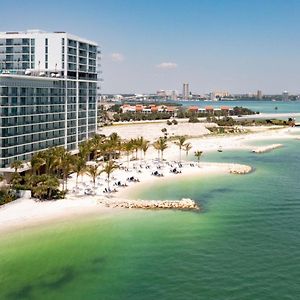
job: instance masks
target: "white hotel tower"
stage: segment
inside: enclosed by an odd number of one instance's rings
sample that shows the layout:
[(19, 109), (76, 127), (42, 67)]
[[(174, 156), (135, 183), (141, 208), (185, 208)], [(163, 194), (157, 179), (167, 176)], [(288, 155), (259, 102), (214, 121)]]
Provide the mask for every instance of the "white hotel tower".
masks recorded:
[(0, 171), (7, 171), (11, 162), (17, 159), (27, 161), (35, 152), (55, 146), (62, 146), (70, 150), (77, 150), (80, 142), (93, 135), (96, 130), (97, 108), (97, 88), (99, 80), (98, 67), (98, 62), (100, 52), (96, 43), (64, 32), (58, 32), (48, 33), (37, 30), (29, 30), (25, 32), (8, 32), (0, 33), (0, 167)]

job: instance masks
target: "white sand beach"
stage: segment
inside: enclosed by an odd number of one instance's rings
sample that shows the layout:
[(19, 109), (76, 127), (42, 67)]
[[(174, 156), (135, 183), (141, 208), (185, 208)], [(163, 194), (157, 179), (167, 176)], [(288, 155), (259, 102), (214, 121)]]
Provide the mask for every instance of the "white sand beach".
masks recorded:
[[(112, 175), (110, 182), (110, 188), (112, 192), (107, 193), (108, 185), (105, 174), (101, 174), (97, 179), (95, 189), (89, 175), (80, 176), (78, 180), (78, 186), (76, 189), (76, 175), (72, 174), (68, 182), (68, 187), (69, 191), (65, 200), (49, 201), (36, 201), (33, 199), (20, 199), (0, 207), (0, 232), (28, 226), (59, 219), (60, 220), (75, 216), (97, 213), (116, 213), (118, 210), (106, 206), (105, 203), (111, 199), (114, 201), (123, 201), (127, 199), (136, 200), (131, 198), (132, 190), (142, 187), (150, 182), (165, 180), (179, 180), (184, 177), (189, 176), (202, 176), (206, 174), (233, 174), (240, 173), (242, 174), (251, 172), (251, 166), (241, 165), (233, 163), (208, 163), (200, 162), (200, 165), (193, 161), (184, 161), (185, 156), (182, 152), (182, 162), (178, 164), (179, 154), (178, 147), (170, 142), (169, 147), (164, 154), (165, 161), (162, 162), (157, 159), (157, 153), (154, 149), (150, 148), (147, 154), (146, 160), (141, 160), (131, 161), (128, 166), (125, 158), (120, 160), (121, 169), (116, 170)], [(211, 136), (205, 136), (201, 138), (192, 138), (188, 140), (193, 146), (191, 153), (197, 150), (206, 151), (217, 151), (221, 146), (223, 150), (230, 149), (247, 149), (252, 152), (256, 147), (250, 145), (250, 142), (258, 140), (291, 139), (297, 138), (293, 133), (300, 132), (298, 128), (287, 128), (275, 130), (268, 130), (260, 128), (254, 133), (241, 135)], [(128, 136), (121, 136), (125, 138)]]

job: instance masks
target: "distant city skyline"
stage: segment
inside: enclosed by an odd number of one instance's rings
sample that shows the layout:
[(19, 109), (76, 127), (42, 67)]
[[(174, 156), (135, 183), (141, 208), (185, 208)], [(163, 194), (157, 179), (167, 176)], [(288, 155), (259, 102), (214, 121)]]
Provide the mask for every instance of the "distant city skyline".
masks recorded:
[(246, 0), (242, 1), (236, 0), (192, 0), (185, 2), (176, 0), (154, 1), (141, 0), (81, 1), (57, 1), (45, 2), (34, 0), (5, 2), (1, 6), (2, 12), (13, 12), (13, 16), (9, 13), (1, 15), (0, 31), (18, 31), (36, 28), (47, 31), (65, 31), (83, 36), (95, 41), (101, 46), (103, 57), (102, 62), (103, 78), (102, 93), (151, 93), (160, 89), (181, 91), (183, 82), (189, 82), (191, 92), (202, 94), (214, 91), (226, 90), (232, 93), (256, 93), (259, 89), (264, 94), (281, 94), (286, 90), (291, 94), (300, 94), (300, 61), (299, 57), (300, 39), (300, 24), (298, 20), (300, 1), (292, 0)]

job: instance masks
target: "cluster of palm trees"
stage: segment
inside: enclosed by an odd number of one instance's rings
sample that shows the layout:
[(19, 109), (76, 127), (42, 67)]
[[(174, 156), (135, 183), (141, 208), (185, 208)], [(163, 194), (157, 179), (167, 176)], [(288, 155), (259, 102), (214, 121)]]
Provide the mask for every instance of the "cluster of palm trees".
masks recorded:
[[(18, 172), (24, 165), (23, 161), (16, 160), (11, 165), (15, 172), (12, 177), (11, 184), (16, 189), (30, 189), (36, 198), (43, 199), (63, 198), (68, 188), (68, 178), (71, 173), (76, 173), (76, 186), (77, 188), (79, 176), (87, 174), (92, 178), (95, 187), (97, 177), (104, 172), (107, 176), (108, 191), (112, 172), (119, 168), (116, 161), (123, 153), (127, 158), (127, 168), (130, 164), (130, 160), (145, 160), (148, 149), (152, 145), (158, 152), (158, 159), (163, 161), (163, 156), (164, 152), (168, 147), (168, 142), (166, 137), (160, 137), (151, 145), (149, 141), (141, 137), (123, 141), (117, 133), (113, 133), (107, 137), (103, 135), (96, 135), (92, 138), (80, 144), (79, 149), (79, 153), (72, 155), (69, 151), (62, 147), (51, 148), (34, 154), (30, 162), (31, 166), (30, 170), (25, 176), (21, 176)], [(178, 136), (174, 142), (179, 148), (179, 160), (181, 163), (181, 153), (183, 149), (188, 156), (188, 154), (192, 147), (185, 136)], [(202, 152), (196, 150), (195, 155), (199, 162)], [(62, 184), (62, 190), (59, 189), (60, 183)], [(88, 161), (94, 160), (94, 163)]]
[[(112, 172), (118, 168), (118, 164), (114, 161), (123, 153), (126, 153), (129, 165), (129, 155), (135, 153), (136, 160), (140, 151), (140, 159), (145, 158), (150, 143), (142, 137), (123, 141), (117, 133), (113, 133), (107, 137), (101, 135), (97, 135), (79, 145), (79, 151), (76, 155), (72, 155), (69, 151), (62, 147), (57, 147), (38, 152), (32, 156), (30, 163), (31, 167), (30, 171), (25, 176), (21, 176), (18, 171), (24, 167), (24, 162), (17, 160), (11, 163), (11, 168), (14, 169), (10, 182), (13, 189), (30, 189), (36, 198), (43, 199), (63, 198), (68, 188), (68, 176), (72, 173), (76, 173), (76, 187), (78, 184), (78, 177), (87, 174), (91, 177), (95, 186), (97, 176), (105, 172), (107, 176), (108, 190)], [(87, 162), (94, 159), (97, 162), (91, 163)], [(60, 183), (62, 183), (62, 191), (59, 190)]]
[[(192, 144), (189, 142), (187, 142), (187, 137), (185, 136), (179, 136), (175, 138), (174, 144), (178, 146), (179, 150), (179, 162), (181, 162), (182, 150), (184, 150), (186, 154), (186, 158), (188, 156), (189, 152), (192, 148)], [(168, 148), (168, 143), (166, 137), (160, 137), (153, 143), (153, 147), (157, 150), (158, 154), (158, 160), (164, 161), (163, 160), (163, 155), (164, 151)], [(195, 157), (197, 158), (198, 164), (199, 166), (200, 159), (203, 152), (199, 150), (198, 150), (194, 152)]]

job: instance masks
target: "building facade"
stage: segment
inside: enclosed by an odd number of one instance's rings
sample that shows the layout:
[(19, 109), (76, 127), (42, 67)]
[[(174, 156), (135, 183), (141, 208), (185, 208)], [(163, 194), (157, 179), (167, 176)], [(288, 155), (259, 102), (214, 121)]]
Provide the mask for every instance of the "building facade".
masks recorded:
[(97, 123), (97, 89), (99, 84), (98, 77), (98, 63), (100, 52), (96, 43), (75, 36), (64, 32), (48, 33), (34, 30), (25, 32), (12, 32), (0, 33), (0, 161), (0, 167), (4, 172), (15, 159), (28, 161), (35, 152), (56, 146), (63, 146), (69, 150), (76, 150), (81, 142), (95, 134)]

